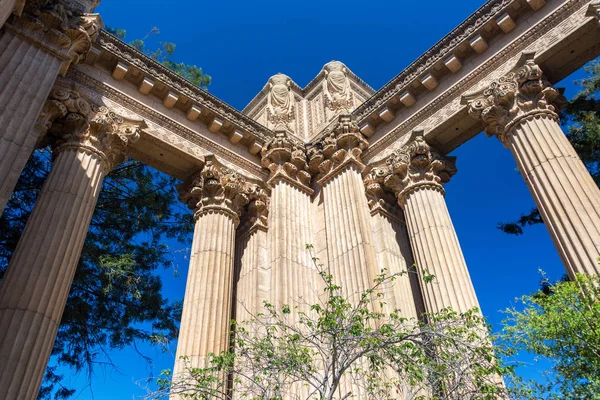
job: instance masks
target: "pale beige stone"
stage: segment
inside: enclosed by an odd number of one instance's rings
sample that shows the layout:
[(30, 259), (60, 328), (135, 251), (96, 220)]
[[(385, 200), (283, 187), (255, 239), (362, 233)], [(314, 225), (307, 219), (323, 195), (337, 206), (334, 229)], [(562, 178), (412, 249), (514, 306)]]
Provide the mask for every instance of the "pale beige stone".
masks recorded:
[(407, 107), (409, 107), (415, 104), (416, 100), (413, 94), (407, 91), (400, 94), (400, 101)]
[(214, 118), (212, 122), (209, 125), (209, 131), (213, 133), (217, 133), (219, 131), (223, 124), (223, 122), (222, 120), (218, 118)]
[(194, 105), (192, 105), (188, 111), (186, 116), (188, 120), (193, 121), (194, 121), (199, 117), (201, 113), (201, 109), (198, 107)]
[(169, 108), (173, 108), (179, 99), (179, 96), (175, 93), (171, 92), (170, 91), (164, 99), (163, 98), (163, 103), (165, 107)]
[(35, 399), (50, 355), (75, 271), (104, 176), (119, 161), (124, 159), (121, 150), (139, 138), (138, 125), (122, 125), (116, 130), (110, 130), (117, 126), (105, 109), (101, 111), (99, 116), (103, 122), (92, 122), (88, 125), (86, 117), (80, 115), (67, 119), (61, 129), (55, 153), (56, 159), (22, 236), (12, 257), (0, 288), (0, 324), (2, 331), (0, 338), (0, 357), (4, 366), (0, 371), (0, 399)]
[(128, 71), (129, 67), (125, 64), (121, 62), (118, 62), (113, 71), (112, 76), (114, 79), (118, 80), (122, 80), (125, 76)]
[(516, 27), (516, 23), (514, 21), (508, 13), (503, 13), (496, 21), (496, 22), (501, 29), (506, 33), (510, 32), (511, 31)]
[(438, 82), (436, 78), (431, 74), (426, 74), (426, 75), (420, 78), (421, 83), (430, 91), (434, 89), (438, 86)]
[(235, 130), (230, 134), (229, 141), (234, 144), (240, 142), (241, 140), (244, 136), (244, 134), (238, 130)]
[[(374, 127), (371, 123), (367, 122), (366, 122), (361, 125), (360, 130), (366, 137), (368, 137), (372, 136), (375, 132), (375, 128)], [(386, 118), (389, 118), (389, 114), (385, 112)]]
[(473, 117), (483, 119), (486, 124), (486, 134), (497, 136), (512, 153), (546, 224), (570, 277), (574, 279), (575, 273), (600, 274), (598, 263), (600, 256), (600, 191), (560, 127), (557, 111), (564, 99), (561, 94), (546, 81), (540, 68), (535, 62), (532, 53), (524, 53), (520, 64), (525, 64), (503, 77), (503, 93), (493, 92), (490, 97), (486, 92), (466, 95), (464, 99), (470, 106), (470, 112)]
[(449, 57), (444, 61), (445, 66), (453, 73), (457, 72), (462, 68), (462, 64), (458, 57), (455, 55), (453, 55)]
[[(387, 122), (391, 122), (395, 117), (394, 113), (388, 108), (390, 107), (385, 107), (378, 114), (380, 118)], [(367, 136), (367, 137), (371, 136), (373, 132), (367, 133), (368, 130), (363, 129), (363, 127), (361, 127), (361, 132)]]
[(488, 46), (488, 45), (486, 41), (481, 35), (478, 35), (469, 40), (469, 44), (473, 50), (479, 54), (481, 54), (487, 50)]
[(537, 10), (541, 8), (546, 4), (546, 0), (527, 0), (527, 2), (529, 5), (533, 10)]
[(145, 77), (142, 81), (139, 86), (139, 92), (145, 95), (149, 94), (153, 88), (154, 86), (154, 81), (150, 79)]

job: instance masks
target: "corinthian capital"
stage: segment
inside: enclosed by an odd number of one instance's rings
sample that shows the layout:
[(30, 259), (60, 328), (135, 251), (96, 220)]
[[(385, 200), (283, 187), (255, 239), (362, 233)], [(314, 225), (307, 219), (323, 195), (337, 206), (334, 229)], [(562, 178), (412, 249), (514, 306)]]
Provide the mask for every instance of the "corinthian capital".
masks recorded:
[[(68, 112), (64, 118), (57, 119), (51, 127), (50, 134), (54, 140), (53, 146), (55, 154), (68, 150), (74, 149), (94, 154), (98, 156), (107, 172), (126, 159), (126, 151), (128, 146), (138, 140), (142, 129), (146, 127), (145, 122), (128, 119), (119, 115), (103, 106), (95, 109), (93, 107), (87, 115), (76, 112)], [(71, 109), (62, 103), (66, 110)]]
[(196, 219), (205, 214), (214, 213), (224, 214), (232, 218), (236, 226), (240, 223), (240, 218), (245, 206), (251, 203), (255, 214), (248, 218), (253, 219), (252, 223), (266, 223), (265, 209), (268, 205), (268, 200), (266, 194), (258, 185), (248, 182), (246, 178), (240, 174), (219, 164), (216, 160), (209, 159), (201, 170), (192, 177), (188, 182), (178, 186), (180, 200), (188, 205), (195, 213)]
[(71, 65), (82, 62), (98, 35), (100, 30), (104, 25), (99, 15), (83, 13), (77, 4), (60, 1), (32, 0), (26, 4), (22, 16), (13, 19), (12, 23), (7, 24), (7, 29), (15, 31), (30, 41), (54, 54), (63, 61), (60, 72), (64, 76)]
[[(413, 191), (426, 188), (444, 192), (443, 184), (448, 182), (456, 172), (454, 157), (444, 157), (425, 141), (422, 130), (414, 130), (412, 139), (404, 147), (392, 153), (386, 161), (386, 165), (376, 168), (372, 173), (371, 181), (365, 183), (377, 184), (381, 188), (382, 183), (395, 194), (401, 207), (404, 203), (404, 199)], [(373, 185), (371, 192), (376, 189)], [(369, 192), (369, 186), (366, 191)]]
[(512, 129), (525, 119), (542, 114), (558, 119), (558, 111), (565, 101), (560, 91), (555, 88), (544, 78), (542, 70), (533, 59), (534, 53), (524, 53), (519, 63), (519, 67), (497, 80), (481, 91), (463, 96), (463, 104), (469, 104), (469, 113), (473, 118), (482, 120), (486, 124), (485, 129), (486, 134), (490, 136), (496, 136), (506, 145)]
[(368, 143), (351, 115), (340, 115), (336, 126), (318, 142), (310, 145), (307, 151), (309, 159), (309, 164), (312, 171), (319, 174), (319, 183), (322, 184), (349, 164), (355, 164), (362, 170), (364, 166), (361, 161), (361, 155), (368, 147)]
[(306, 152), (303, 144), (295, 142), (283, 131), (275, 132), (275, 137), (269, 140), (263, 147), (261, 154), (263, 167), (271, 170), (269, 184), (275, 183), (279, 179), (283, 179), (292, 184), (307, 192), (312, 193), (310, 186), (311, 175), (308, 171), (308, 165), (306, 161)]

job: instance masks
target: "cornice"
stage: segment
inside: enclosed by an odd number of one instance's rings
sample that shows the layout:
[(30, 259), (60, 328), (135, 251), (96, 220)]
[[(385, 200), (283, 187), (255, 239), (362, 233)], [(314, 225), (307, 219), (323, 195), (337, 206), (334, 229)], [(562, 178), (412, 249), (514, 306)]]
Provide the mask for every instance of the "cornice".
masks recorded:
[(244, 169), (250, 173), (265, 180), (269, 177), (266, 171), (259, 165), (251, 162), (229, 151), (223, 147), (192, 130), (180, 124), (149, 107), (148, 107), (117, 90), (97, 80), (72, 67), (67, 74), (68, 78), (84, 86), (109, 99), (135, 113), (147, 120), (167, 129), (175, 134), (191, 143), (197, 145), (208, 152), (212, 153), (235, 165)]
[(411, 82), (423, 74), (428, 68), (432, 66), (441, 59), (450, 54), (461, 44), (468, 39), (480, 28), (490, 21), (515, 0), (490, 0), (481, 7), (457, 27), (412, 63), (404, 70), (387, 83), (377, 92), (354, 110), (353, 114), (359, 123), (385, 104), (392, 98), (399, 94), (409, 86)]
[[(475, 85), (483, 81), (481, 77), (487, 75), (503, 66), (509, 60), (514, 58), (565, 19), (569, 15), (588, 4), (588, 0), (568, 0), (560, 7), (537, 24), (486, 61), (453, 86), (445, 90), (441, 95), (405, 120), (382, 138), (370, 145), (363, 155), (364, 160), (368, 161), (386, 149), (391, 148), (397, 140), (418, 126), (422, 125), (424, 120), (432, 115), (436, 110), (440, 110), (456, 98), (460, 101), (460, 95), (473, 90)], [(465, 110), (467, 106), (462, 106)]]
[(97, 43), (102, 49), (135, 66), (154, 79), (160, 81), (165, 85), (184, 95), (216, 115), (232, 123), (250, 134), (263, 144), (272, 133), (265, 127), (199, 87), (132, 47), (105, 31), (101, 31)]

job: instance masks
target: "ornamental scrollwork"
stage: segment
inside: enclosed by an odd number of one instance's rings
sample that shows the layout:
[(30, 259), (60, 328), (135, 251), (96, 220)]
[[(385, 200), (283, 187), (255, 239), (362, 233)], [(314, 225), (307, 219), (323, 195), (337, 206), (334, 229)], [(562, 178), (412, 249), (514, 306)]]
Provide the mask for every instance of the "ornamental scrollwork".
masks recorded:
[(237, 227), (240, 222), (240, 218), (245, 210), (246, 206), (249, 206), (249, 212), (248, 219), (251, 223), (266, 226), (267, 220), (269, 200), (266, 191), (258, 184), (250, 182), (242, 175), (220, 164), (216, 160), (208, 159), (202, 169), (191, 177), (187, 182), (178, 186), (179, 199), (195, 212), (196, 220), (203, 215), (211, 213), (220, 213), (229, 216)]
[(306, 159), (306, 152), (303, 144), (299, 142), (292, 140), (290, 136), (284, 132), (278, 130), (273, 138), (269, 139), (263, 147), (261, 154), (261, 160), (262, 166), (270, 170), (270, 182), (274, 182), (275, 179), (282, 178), (291, 183), (298, 185), (303, 189), (307, 191), (311, 191), (310, 186), (311, 175), (308, 171), (308, 165)]
[(481, 120), (485, 123), (485, 133), (490, 136), (497, 136), (504, 145), (508, 145), (511, 130), (522, 120), (537, 115), (544, 114), (558, 121), (558, 112), (565, 102), (561, 92), (552, 86), (544, 76), (542, 69), (534, 62), (533, 53), (524, 53), (523, 58), (524, 64), (488, 85), (484, 90), (474, 93), (463, 96), (463, 102), (469, 105), (469, 113), (473, 118)]
[[(55, 120), (50, 129), (49, 134), (55, 156), (66, 150), (74, 150), (92, 153), (99, 157), (107, 173), (117, 165), (125, 161), (128, 146), (139, 140), (141, 132), (146, 126), (145, 122), (131, 120), (118, 115), (107, 107), (103, 106), (91, 106), (89, 113), (83, 114), (76, 112), (69, 112), (63, 117)], [(68, 110), (69, 106), (64, 108)]]
[(384, 206), (385, 194), (388, 190), (392, 192), (398, 200), (398, 204), (402, 207), (407, 196), (414, 191), (423, 188), (427, 188), (444, 193), (443, 185), (457, 172), (454, 158), (441, 155), (438, 151), (427, 143), (421, 130), (415, 130), (409, 142), (402, 148), (393, 152), (385, 161), (385, 165), (376, 166), (369, 173), (364, 180), (370, 207)]
[(59, 71), (64, 76), (71, 65), (82, 62), (100, 33), (100, 29), (104, 26), (98, 14), (87, 14), (68, 2), (45, 0), (41, 1), (37, 0), (26, 3), (23, 13), (20, 17), (15, 17), (7, 27), (26, 37), (64, 60)]
[(368, 147), (368, 142), (360, 130), (354, 119), (351, 115), (340, 115), (337, 123), (331, 131), (327, 132), (319, 142), (307, 145), (307, 151), (310, 169), (314, 173), (318, 173), (320, 181), (330, 176), (340, 168), (349, 163), (353, 163), (359, 165), (363, 170), (364, 166), (361, 161), (361, 155)]

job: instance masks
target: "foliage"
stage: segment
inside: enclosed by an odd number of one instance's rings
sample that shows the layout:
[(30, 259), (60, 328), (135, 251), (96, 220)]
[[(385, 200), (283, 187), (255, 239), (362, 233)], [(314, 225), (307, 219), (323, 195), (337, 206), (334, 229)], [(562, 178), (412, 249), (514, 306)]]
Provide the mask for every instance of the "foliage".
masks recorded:
[(390, 284), (398, 275), (377, 277), (373, 287), (360, 295), (358, 299), (344, 297), (342, 288), (322, 266), (318, 265), (325, 288), (323, 299), (309, 307), (283, 305), (279, 308), (265, 302), (265, 312), (252, 317), (249, 321), (234, 323), (233, 350), (211, 356), (203, 367), (189, 365), (184, 374), (176, 377), (165, 371), (156, 391), (151, 390), (148, 399), (166, 398), (169, 394), (191, 399), (231, 399), (232, 392), (224, 376), (230, 376), (236, 397), (257, 400), (273, 400), (286, 398), (323, 400), (357, 398), (392, 399), (496, 399), (504, 390), (498, 377), (509, 370), (496, 361), (483, 319), (477, 309), (461, 314), (446, 308), (439, 313), (426, 315), (427, 322), (403, 318), (400, 310), (385, 311), (382, 288)]
[[(105, 179), (85, 242), (52, 353), (54, 366), (48, 366), (40, 398), (66, 398), (74, 392), (63, 386), (57, 365), (91, 373), (94, 365), (109, 363), (108, 349), (118, 349), (144, 342), (164, 345), (177, 337), (181, 306), (179, 302), (170, 302), (161, 294), (162, 284), (157, 271), (161, 268), (171, 268), (173, 250), (166, 245), (166, 241), (187, 242), (193, 226), (192, 218), (187, 209), (179, 205), (172, 179), (136, 161), (129, 161), (116, 167)], [(51, 166), (49, 150), (37, 150), (30, 159), (0, 220), (0, 278), (5, 270)]]
[[(567, 131), (567, 137), (584, 163), (597, 184), (600, 184), (600, 79), (600, 60), (596, 59), (583, 68), (589, 76), (575, 83), (582, 87), (582, 91), (571, 100), (563, 111), (561, 117), (562, 122)], [(498, 229), (510, 234), (521, 235), (526, 226), (543, 223), (542, 219), (538, 210), (535, 208), (527, 214), (522, 215), (518, 220), (506, 223), (498, 223)]]
[(562, 281), (551, 285), (545, 280), (540, 291), (531, 295), (524, 296), (518, 299), (518, 305), (505, 311), (507, 316), (503, 323), (504, 327), (499, 339), (515, 350), (529, 352), (549, 360), (552, 366), (545, 374), (545, 382), (516, 382), (516, 387), (519, 398), (538, 399), (600, 399), (600, 323), (600, 277), (577, 275), (574, 281)]
[[(178, 63), (172, 60), (173, 55), (176, 49), (176, 45), (171, 42), (160, 42), (158, 47), (154, 49), (147, 48), (146, 41), (151, 35), (157, 35), (161, 33), (158, 27), (153, 27), (143, 39), (137, 39), (130, 42), (130, 45), (140, 51), (157, 61), (197, 86), (206, 90), (211, 81), (211, 77), (203, 72), (202, 68), (195, 65), (182, 63)], [(124, 29), (107, 27), (106, 30), (123, 41), (126, 36), (126, 32)]]

